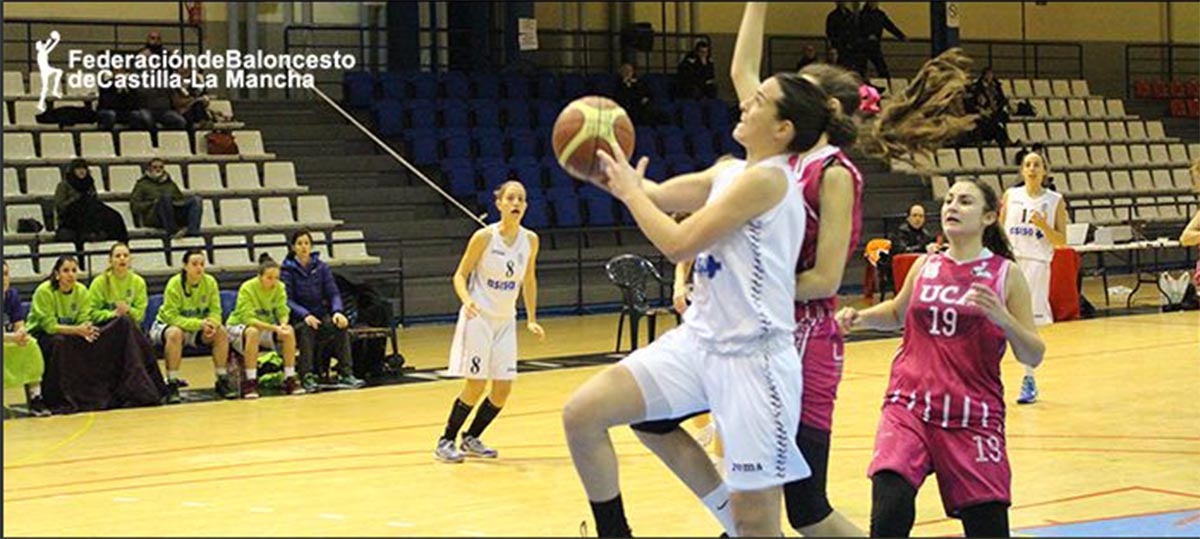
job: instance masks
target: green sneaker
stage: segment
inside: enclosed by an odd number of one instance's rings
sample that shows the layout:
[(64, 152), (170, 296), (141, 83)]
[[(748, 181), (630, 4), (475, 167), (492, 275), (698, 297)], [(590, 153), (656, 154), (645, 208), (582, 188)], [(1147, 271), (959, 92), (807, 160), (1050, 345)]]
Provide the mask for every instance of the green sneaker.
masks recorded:
[(180, 386), (179, 381), (174, 379), (167, 382), (167, 392), (162, 401), (167, 404), (177, 404), (183, 401), (180, 394)]
[(367, 384), (364, 380), (356, 378), (352, 373), (347, 373), (340, 376), (338, 380), (338, 386), (345, 387), (351, 389), (358, 389), (363, 387)]
[(215, 388), (215, 392), (220, 398), (229, 399), (236, 399), (240, 396), (238, 388), (235, 387), (228, 375), (219, 375), (216, 381)]
[(313, 373), (307, 373), (302, 376), (302, 387), (309, 393), (314, 393), (318, 391), (319, 387), (319, 379), (317, 375)]

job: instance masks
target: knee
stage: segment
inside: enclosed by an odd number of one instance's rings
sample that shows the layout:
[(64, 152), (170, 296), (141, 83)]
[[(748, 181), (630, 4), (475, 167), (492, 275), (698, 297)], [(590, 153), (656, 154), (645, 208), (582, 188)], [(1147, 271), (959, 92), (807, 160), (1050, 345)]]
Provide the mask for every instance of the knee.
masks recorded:
[(182, 345), (184, 334), (180, 327), (172, 326), (167, 328), (164, 335), (167, 343), (173, 345)]
[(503, 405), (511, 393), (512, 387), (512, 381), (493, 381), (492, 389), (489, 398), (497, 405)]
[(247, 327), (243, 333), (244, 339), (247, 346), (256, 346), (258, 345), (260, 333), (258, 329), (253, 327)]
[(225, 341), (228, 335), (227, 331), (225, 327), (221, 325), (216, 325), (214, 332), (214, 341), (217, 342)]

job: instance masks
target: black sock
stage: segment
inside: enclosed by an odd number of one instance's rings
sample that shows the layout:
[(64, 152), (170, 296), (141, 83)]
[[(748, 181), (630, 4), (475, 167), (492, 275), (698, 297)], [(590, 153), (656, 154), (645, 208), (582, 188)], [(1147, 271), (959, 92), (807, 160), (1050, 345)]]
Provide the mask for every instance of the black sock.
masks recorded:
[(596, 523), (598, 537), (633, 537), (626, 519), (620, 494), (608, 501), (590, 503)]
[(1008, 504), (1000, 502), (990, 502), (961, 509), (960, 514), (963, 525), (965, 537), (1010, 537), (1010, 532), (1008, 517)]
[(470, 427), (465, 434), (479, 439), (483, 432), (500, 412), (501, 408), (494, 405), (488, 397), (480, 406)]
[(443, 438), (453, 441), (457, 441), (458, 434), (462, 426), (471, 412), (472, 408), (471, 406), (456, 398), (451, 411)]
[(917, 492), (908, 482), (895, 472), (885, 470), (877, 473), (872, 477), (872, 504), (870, 522), (870, 537), (909, 537), (915, 518), (915, 500)]

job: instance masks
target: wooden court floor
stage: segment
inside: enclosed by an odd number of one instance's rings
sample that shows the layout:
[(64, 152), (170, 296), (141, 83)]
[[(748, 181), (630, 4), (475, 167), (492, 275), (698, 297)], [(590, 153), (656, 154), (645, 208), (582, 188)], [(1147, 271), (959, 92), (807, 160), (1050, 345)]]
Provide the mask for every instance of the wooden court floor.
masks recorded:
[[(501, 452), (498, 460), (449, 465), (434, 462), (432, 449), (461, 381), (444, 381), (243, 402), (215, 402), (4, 422), (4, 535), (366, 536), (393, 535), (448, 536), (575, 536), (590, 513), (564, 445), (559, 412), (567, 394), (599, 368), (544, 370), (521, 376), (508, 405), (484, 438)], [(1009, 450), (1014, 472), (1014, 505), (1010, 514), (1014, 531), (1051, 524), (1200, 509), (1200, 319), (1195, 312), (1114, 317), (1058, 324), (1043, 331), (1050, 349), (1038, 376), (1043, 399), (1030, 407), (1009, 406)], [(836, 413), (830, 472), (831, 502), (862, 527), (868, 524), (871, 486), (865, 475), (895, 339), (850, 343)], [(624, 427), (613, 431), (627, 512), (636, 535), (717, 536), (720, 530), (704, 509)], [(611, 316), (545, 319), (549, 340), (539, 345), (521, 337), (523, 359), (612, 349), (615, 319)], [(406, 329), (404, 352), (416, 366), (443, 366), (450, 327)], [(921, 491), (914, 535), (960, 534), (960, 526), (943, 515), (933, 479)], [(212, 373), (204, 360), (185, 361), (186, 375), (197, 385), (209, 385)], [(1010, 357), (1003, 370), (1008, 402), (1015, 398), (1022, 371)]]

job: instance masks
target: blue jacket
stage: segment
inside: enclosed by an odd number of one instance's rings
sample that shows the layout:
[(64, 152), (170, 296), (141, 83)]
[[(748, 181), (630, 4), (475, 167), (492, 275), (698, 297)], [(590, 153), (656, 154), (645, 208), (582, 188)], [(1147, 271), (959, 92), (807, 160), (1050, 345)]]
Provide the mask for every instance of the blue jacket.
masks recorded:
[(330, 267), (319, 259), (319, 253), (313, 252), (310, 257), (310, 262), (307, 268), (302, 267), (293, 255), (289, 254), (281, 264), (281, 279), (286, 287), (292, 324), (299, 324), (309, 313), (319, 318), (343, 311), (343, 303)]

